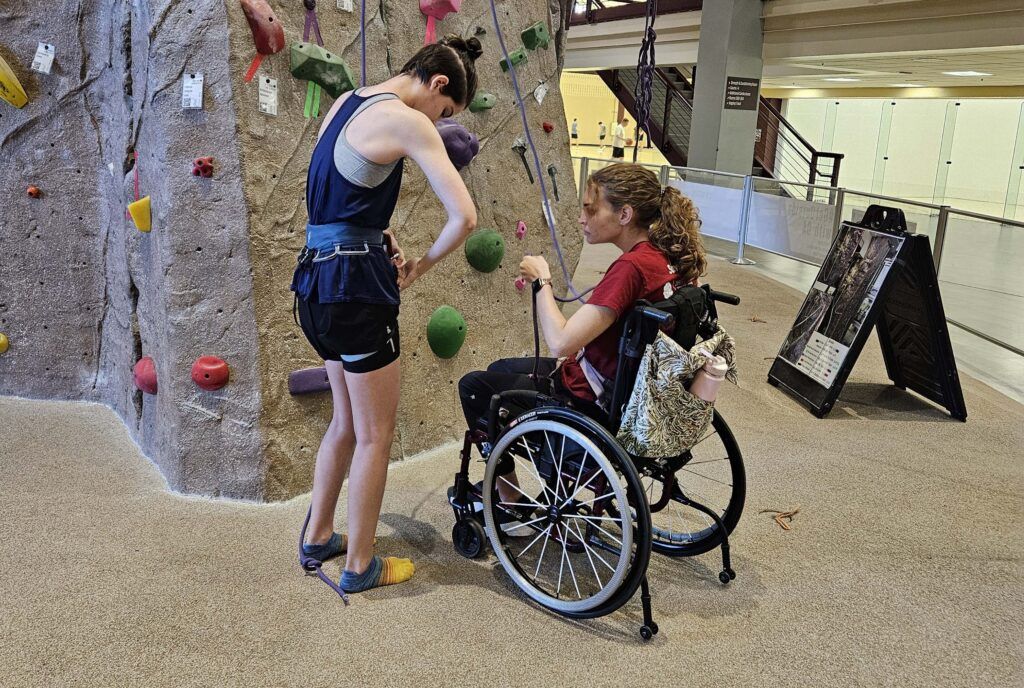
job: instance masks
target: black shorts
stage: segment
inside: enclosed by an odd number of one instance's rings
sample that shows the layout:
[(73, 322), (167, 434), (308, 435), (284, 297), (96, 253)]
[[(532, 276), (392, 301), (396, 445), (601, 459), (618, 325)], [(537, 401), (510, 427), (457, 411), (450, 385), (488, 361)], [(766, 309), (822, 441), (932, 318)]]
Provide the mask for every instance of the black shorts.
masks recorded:
[(577, 139), (579, 138), (578, 134), (572, 134), (571, 137), (573, 139)]
[(612, 152), (612, 158), (624, 158), (624, 148), (620, 147), (614, 147), (613, 145)]
[(342, 302), (321, 304), (298, 298), (297, 303), (300, 326), (308, 341), (324, 361), (342, 361), (345, 372), (366, 373), (382, 368), (398, 359), (400, 355), (398, 320), (398, 307), (390, 305)]

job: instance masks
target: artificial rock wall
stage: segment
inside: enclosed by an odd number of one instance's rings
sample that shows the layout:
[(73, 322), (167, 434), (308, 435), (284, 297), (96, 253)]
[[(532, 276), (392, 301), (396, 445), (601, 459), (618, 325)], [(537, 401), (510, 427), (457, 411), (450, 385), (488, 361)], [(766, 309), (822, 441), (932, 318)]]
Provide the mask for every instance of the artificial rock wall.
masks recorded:
[[(324, 93), (320, 118), (303, 118), (306, 84), (289, 76), (287, 50), (264, 59), (259, 74), (278, 79), (278, 116), (259, 113), (256, 81), (242, 82), (254, 50), (250, 32), (237, 0), (56, 2), (44, 5), (17, 0), (0, 8), (0, 50), (28, 90), (30, 103), (20, 111), (0, 101), (0, 178), (9, 198), (0, 208), (0, 331), (10, 336), (11, 349), (0, 357), (0, 393), (47, 398), (89, 399), (112, 405), (175, 490), (272, 501), (309, 490), (317, 446), (330, 416), (330, 396), (292, 397), (287, 392), (288, 372), (320, 364), (292, 320), (289, 282), (306, 221), (304, 190), (307, 165), (318, 128), (333, 101)], [(462, 374), (501, 356), (526, 354), (530, 351), (529, 294), (512, 288), (520, 254), (542, 252), (555, 262), (537, 191), (511, 147), (522, 128), (508, 75), (503, 74), (488, 3), (465, 0), (461, 11), (438, 23), (438, 33), (476, 34), (481, 26), (480, 89), (498, 96), (494, 109), (457, 118), (480, 138), (481, 153), (461, 174), (478, 206), (479, 227), (493, 227), (504, 235), (508, 249), (501, 269), (489, 274), (476, 273), (457, 251), (402, 295), (403, 388), (393, 458), (402, 458), (457, 437), (462, 429), (455, 385)], [(554, 209), (570, 271), (579, 255), (575, 192), (558, 82), (564, 21), (557, 2), (521, 0), (497, 4), (508, 49), (519, 47), (519, 30), (541, 19), (552, 29), (553, 46), (532, 52), (517, 72), (543, 165), (556, 164), (561, 200)], [(422, 45), (425, 21), (415, 2), (388, 0), (367, 6), (367, 83), (385, 79)], [(444, 212), (419, 169), (409, 162), (393, 226), (408, 256), (422, 255), (444, 225)], [(359, 15), (321, 1), (318, 18), (325, 43), (359, 74)], [(438, 360), (426, 345), (425, 326), (431, 312), (444, 303), (461, 310), (468, 324), (467, 341), (455, 359)], [(188, 375), (194, 359), (205, 354), (220, 356), (231, 366), (231, 383), (214, 393), (198, 389)], [(124, 215), (132, 198), (136, 152), (141, 194), (153, 198), (153, 231), (142, 235)], [(301, 39), (305, 8), (299, 0), (270, 0), (290, 42)], [(156, 395), (143, 394), (132, 385), (132, 367), (142, 354), (155, 359), (160, 387)], [(181, 109), (182, 76), (201, 71), (205, 81), (203, 110)], [(56, 60), (49, 76), (28, 70), (38, 40), (54, 44)], [(191, 176), (191, 160), (207, 154), (216, 158), (213, 179)], [(530, 95), (542, 80), (550, 88), (541, 105)], [(512, 233), (521, 218), (530, 229), (522, 242)], [(24, 194), (30, 183), (43, 191), (37, 200)], [(549, 135), (540, 128), (544, 120), (556, 125)]]

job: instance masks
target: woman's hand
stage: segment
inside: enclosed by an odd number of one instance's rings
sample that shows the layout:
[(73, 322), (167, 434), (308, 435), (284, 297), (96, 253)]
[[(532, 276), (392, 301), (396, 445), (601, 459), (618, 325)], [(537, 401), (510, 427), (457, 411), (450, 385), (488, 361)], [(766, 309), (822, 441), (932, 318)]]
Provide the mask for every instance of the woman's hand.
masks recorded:
[(404, 252), (399, 245), (396, 238), (389, 228), (383, 232), (387, 246), (386, 249), (389, 256), (401, 274), (404, 266), (406, 262)]
[(420, 266), (420, 259), (412, 259), (407, 261), (403, 261), (403, 265), (399, 269), (399, 285), (400, 291), (407, 289), (421, 275)]
[(520, 273), (528, 282), (532, 282), (537, 279), (551, 279), (551, 274), (547, 261), (541, 256), (526, 255), (520, 264)]

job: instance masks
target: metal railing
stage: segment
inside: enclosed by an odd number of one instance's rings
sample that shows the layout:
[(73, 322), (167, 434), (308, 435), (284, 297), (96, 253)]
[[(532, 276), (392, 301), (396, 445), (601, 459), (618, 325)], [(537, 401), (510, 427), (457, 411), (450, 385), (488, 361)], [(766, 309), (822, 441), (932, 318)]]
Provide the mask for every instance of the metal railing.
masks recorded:
[[(658, 174), (663, 186), (678, 181), (711, 187), (731, 195), (718, 201), (730, 215), (718, 220), (730, 223), (734, 211), (736, 227), (725, 234), (711, 230), (708, 235), (736, 243), (736, 253), (731, 262), (742, 265), (755, 264), (744, 254), (747, 246), (818, 267), (822, 260), (794, 250), (784, 250), (767, 242), (750, 242), (749, 238), (759, 196), (778, 196), (777, 202), (797, 204), (802, 208), (818, 208), (814, 212), (825, 221), (823, 240), (827, 249), (843, 221), (860, 219), (855, 215), (872, 203), (878, 202), (902, 208), (914, 232), (927, 234), (932, 241), (933, 262), (940, 282), (946, 283), (949, 292), (957, 289), (946, 309), (946, 322), (1023, 357), (1024, 349), (1006, 339), (1024, 337), (1024, 318), (1012, 318), (1013, 311), (1024, 312), (1024, 282), (1019, 276), (1024, 270), (1024, 222), (940, 205), (826, 185), (767, 178), (671, 165), (644, 164)], [(996, 308), (1007, 307), (1010, 323), (971, 323), (964, 320), (977, 320), (973, 299), (976, 291), (983, 291), (987, 299), (1001, 302)], [(609, 159), (573, 156), (578, 172), (576, 181), (581, 203), (585, 187), (583, 182), (594, 168), (623, 161)], [(985, 264), (998, 256), (1022, 262), (1019, 271), (1012, 269), (1000, 272), (997, 266)], [(979, 254), (977, 233), (995, 232), (979, 255), (966, 256), (971, 250)], [(959, 217), (973, 221), (970, 237), (962, 236), (955, 222)], [(716, 209), (699, 206), (703, 217)], [(965, 260), (949, 262), (951, 255)], [(954, 250), (949, 248), (951, 235), (955, 244)], [(1022, 233), (1007, 237), (1005, 231)], [(857, 204), (855, 199), (863, 199), (867, 203)], [(949, 263), (944, 269), (944, 255)]]

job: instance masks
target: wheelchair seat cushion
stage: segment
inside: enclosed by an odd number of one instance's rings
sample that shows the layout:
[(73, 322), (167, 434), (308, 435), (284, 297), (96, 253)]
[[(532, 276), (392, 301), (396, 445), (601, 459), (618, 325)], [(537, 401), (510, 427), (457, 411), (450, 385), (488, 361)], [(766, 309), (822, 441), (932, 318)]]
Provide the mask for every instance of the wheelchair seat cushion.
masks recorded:
[(654, 343), (648, 347), (641, 361), (634, 388), (624, 411), (617, 438), (625, 450), (635, 456), (658, 458), (677, 456), (696, 444), (704, 435), (712, 420), (713, 404), (691, 394), (687, 388), (697, 371), (703, 367), (705, 359), (698, 351), (702, 348), (725, 358), (729, 368), (725, 378), (735, 383), (736, 379), (734, 340), (721, 328), (713, 337), (698, 344), (688, 351), (661, 332)]

